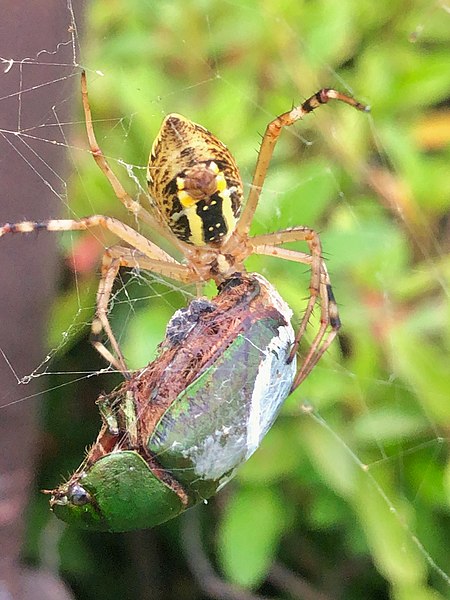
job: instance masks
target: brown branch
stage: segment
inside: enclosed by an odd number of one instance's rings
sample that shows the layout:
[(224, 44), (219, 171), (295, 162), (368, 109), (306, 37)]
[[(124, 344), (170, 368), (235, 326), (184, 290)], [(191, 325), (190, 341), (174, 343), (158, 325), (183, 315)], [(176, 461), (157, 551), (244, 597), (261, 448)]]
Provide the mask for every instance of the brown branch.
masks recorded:
[(320, 591), (315, 589), (309, 582), (279, 563), (274, 563), (271, 568), (268, 577), (268, 581), (276, 587), (286, 592), (294, 598), (301, 600), (332, 600), (329, 596)]
[(216, 600), (271, 600), (263, 596), (257, 595), (234, 584), (229, 583), (220, 578), (214, 570), (204, 549), (201, 537), (199, 514), (198, 509), (191, 509), (183, 516), (182, 531), (182, 544), (187, 563), (199, 586), (205, 594)]

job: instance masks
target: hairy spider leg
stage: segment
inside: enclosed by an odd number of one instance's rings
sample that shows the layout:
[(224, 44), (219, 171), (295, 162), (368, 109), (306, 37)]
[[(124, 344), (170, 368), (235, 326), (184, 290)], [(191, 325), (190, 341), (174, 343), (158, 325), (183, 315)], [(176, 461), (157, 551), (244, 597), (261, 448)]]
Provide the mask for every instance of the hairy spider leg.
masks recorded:
[(89, 144), (90, 151), (97, 165), (107, 178), (117, 198), (137, 219), (141, 220), (149, 226), (150, 230), (157, 233), (168, 240), (179, 250), (188, 257), (190, 248), (175, 236), (167, 225), (159, 220), (144, 208), (126, 192), (119, 180), (112, 170), (97, 141), (92, 120), (92, 115), (88, 95), (86, 73), (82, 70), (81, 77), (81, 89), (83, 109), (85, 117), (86, 130)]
[(261, 144), (254, 175), (247, 201), (235, 230), (236, 235), (245, 237), (249, 233), (250, 227), (259, 199), (273, 153), (275, 147), (283, 128), (290, 126), (320, 106), (327, 103), (331, 100), (338, 100), (364, 112), (370, 112), (370, 107), (365, 105), (346, 95), (332, 89), (321, 89), (301, 104), (278, 116), (267, 125)]
[[(138, 253), (130, 261), (130, 265), (126, 264), (127, 254), (123, 252), (124, 259), (120, 260), (111, 250), (105, 252), (106, 257), (102, 262), (102, 276), (100, 280), (97, 296), (101, 303), (93, 323), (94, 345), (105, 358), (121, 371), (128, 372), (125, 363), (108, 321), (106, 308), (108, 304), (112, 287), (111, 275), (114, 271), (116, 277), (120, 265), (146, 268), (159, 274), (181, 282), (196, 281), (196, 274), (187, 266), (181, 264), (152, 242), (127, 225), (114, 218), (101, 215), (95, 215), (77, 220), (65, 219), (58, 219), (39, 222), (25, 221), (12, 224), (8, 223), (0, 227), (0, 237), (10, 233), (28, 233), (41, 230), (54, 231), (68, 231), (85, 230), (97, 227), (109, 230), (122, 240), (130, 244)], [(117, 356), (117, 360), (103, 345), (98, 343), (99, 329), (99, 323), (102, 325)], [(111, 254), (118, 262), (118, 266), (114, 263), (111, 267)]]
[[(304, 334), (316, 301), (320, 298), (321, 306), (321, 324), (303, 365), (300, 369), (293, 386), (293, 390), (304, 380), (336, 336), (340, 326), (340, 322), (336, 303), (323, 257), (319, 235), (313, 229), (306, 227), (295, 227), (275, 233), (252, 237), (248, 236), (252, 220), (255, 213), (271, 159), (282, 129), (291, 125), (313, 111), (321, 105), (326, 104), (331, 100), (336, 100), (347, 104), (362, 112), (369, 112), (371, 108), (350, 97), (332, 89), (321, 89), (301, 104), (275, 118), (267, 126), (262, 141), (252, 182), (247, 201), (235, 229), (228, 243), (230, 247), (240, 243), (246, 246), (250, 245), (252, 250), (248, 253), (265, 254), (309, 264), (311, 269), (310, 297), (297, 334), (291, 358), (298, 349), (299, 342)], [(278, 248), (275, 246), (294, 241), (305, 241), (310, 248), (311, 260), (305, 260), (305, 254)], [(321, 346), (321, 342), (329, 325), (332, 331)]]
[[(108, 317), (108, 309), (114, 283), (120, 268), (125, 267), (150, 271), (156, 273), (161, 266), (161, 262), (147, 257), (136, 249), (115, 245), (105, 251), (102, 258), (101, 277), (98, 288), (96, 302), (96, 314), (91, 327), (91, 343), (103, 357), (125, 375), (127, 375), (127, 367), (119, 345), (112, 330)], [(180, 282), (185, 283), (195, 281), (196, 274), (187, 266), (176, 264), (173, 271), (171, 262), (164, 270), (164, 275)], [(115, 353), (115, 357), (106, 347), (99, 337), (104, 330)]]
[[(311, 371), (329, 347), (336, 336), (341, 324), (328, 273), (325, 262), (319, 253), (319, 281), (316, 288), (311, 286), (309, 300), (296, 334), (290, 357), (291, 361), (298, 350), (300, 342), (304, 334), (317, 298), (320, 297), (320, 327), (313, 340), (297, 374), (292, 387), (293, 392)], [(315, 256), (297, 251), (278, 247), (277, 244), (281, 244), (287, 241), (306, 241), (302, 234), (309, 235), (311, 230), (307, 228), (293, 228), (292, 230), (254, 237), (249, 240), (252, 244), (252, 253), (262, 255), (271, 256), (308, 265), (313, 270)], [(291, 234), (287, 240), (282, 237), (287, 233)], [(327, 335), (327, 329), (331, 329)]]

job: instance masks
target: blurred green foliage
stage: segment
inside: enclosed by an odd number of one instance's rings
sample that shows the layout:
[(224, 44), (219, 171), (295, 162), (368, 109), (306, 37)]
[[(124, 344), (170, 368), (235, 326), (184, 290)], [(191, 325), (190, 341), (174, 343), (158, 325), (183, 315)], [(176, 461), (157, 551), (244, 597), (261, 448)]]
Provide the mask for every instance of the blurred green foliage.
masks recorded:
[[(45, 561), (45, 543), (57, 540), (60, 568), (80, 599), (153, 598), (186, 600), (209, 597), (187, 566), (186, 557), (195, 561), (199, 550), (184, 523), (199, 519), (205, 555), (224, 582), (252, 588), (255, 595), (277, 598), (359, 599), (436, 600), (450, 597), (450, 469), (446, 465), (450, 419), (449, 316), (449, 278), (450, 129), (448, 52), (450, 17), (442, 5), (418, 0), (259, 2), (97, 0), (90, 3), (81, 61), (86, 69), (97, 137), (115, 172), (132, 195), (144, 197), (146, 159), (164, 114), (177, 111), (215, 132), (235, 154), (248, 190), (261, 134), (269, 120), (322, 87), (336, 87), (372, 105), (371, 117), (333, 103), (281, 134), (252, 230), (255, 234), (304, 223), (319, 230), (343, 321), (342, 335), (298, 391), (287, 400), (283, 413), (259, 450), (229, 486), (206, 508), (149, 532), (126, 535), (95, 535), (62, 528), (47, 512), (46, 498), (37, 499), (32, 511), (28, 557)], [(122, 275), (110, 317), (131, 366), (139, 368), (151, 360), (169, 317), (196, 292), (145, 274)], [(47, 394), (46, 428), (52, 443), (44, 458), (40, 484), (48, 488), (80, 463), (84, 445), (93, 440), (99, 421), (94, 403), (97, 392), (111, 389), (120, 379), (109, 375), (91, 378)], [(49, 347), (59, 346), (63, 330), (72, 332), (59, 370), (94, 373), (105, 365), (88, 348), (85, 336), (94, 305), (98, 268), (79, 274), (78, 285), (66, 287), (55, 305), (49, 335)], [(82, 125), (75, 131), (76, 167), (70, 181), (71, 210), (77, 215), (104, 213), (128, 219), (88, 152)], [(302, 266), (263, 257), (251, 257), (249, 267), (271, 280), (299, 316), (307, 296), (308, 275)], [(63, 237), (67, 253), (94, 255), (114, 240), (100, 234), (100, 244), (92, 249), (83, 238)]]

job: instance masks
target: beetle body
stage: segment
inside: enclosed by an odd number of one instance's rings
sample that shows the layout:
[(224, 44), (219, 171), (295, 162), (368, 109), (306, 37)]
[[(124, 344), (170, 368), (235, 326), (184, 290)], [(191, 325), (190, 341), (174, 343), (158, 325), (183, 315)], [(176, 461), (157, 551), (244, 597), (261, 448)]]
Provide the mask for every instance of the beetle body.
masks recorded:
[(158, 358), (109, 395), (99, 400), (104, 425), (85, 461), (69, 481), (52, 492), (51, 504), (55, 514), (64, 520), (87, 528), (116, 531), (150, 527), (174, 517), (187, 508), (215, 494), (235, 473), (237, 468), (251, 456), (274, 421), (284, 400), (289, 394), (296, 370), (295, 361), (289, 362), (288, 358), (294, 339), (294, 333), (290, 323), (291, 311), (275, 290), (262, 276), (254, 274), (236, 274), (220, 287), (218, 296), (211, 301), (195, 299), (187, 308), (176, 312), (169, 324)]

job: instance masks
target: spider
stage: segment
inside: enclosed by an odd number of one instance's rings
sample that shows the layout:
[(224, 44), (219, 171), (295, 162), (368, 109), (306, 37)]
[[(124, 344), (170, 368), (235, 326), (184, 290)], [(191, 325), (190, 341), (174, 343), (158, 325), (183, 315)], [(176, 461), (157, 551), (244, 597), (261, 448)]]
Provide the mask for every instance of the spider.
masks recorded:
[[(311, 270), (309, 299), (297, 332), (290, 356), (290, 361), (295, 355), (316, 303), (320, 300), (320, 325), (292, 385), (292, 391), (303, 381), (336, 337), (340, 324), (337, 306), (324, 260), (319, 235), (307, 226), (297, 226), (264, 235), (250, 236), (249, 231), (274, 149), (283, 128), (291, 125), (321, 105), (333, 100), (341, 101), (361, 111), (369, 111), (368, 107), (333, 89), (322, 89), (302, 103), (277, 117), (268, 124), (262, 141), (250, 190), (245, 205), (242, 181), (234, 158), (225, 145), (205, 128), (178, 114), (167, 115), (153, 144), (147, 170), (150, 204), (149, 211), (128, 194), (111, 168), (96, 140), (88, 96), (86, 74), (81, 72), (81, 92), (90, 152), (111, 185), (116, 196), (134, 217), (171, 242), (184, 258), (184, 262), (178, 261), (142, 234), (114, 217), (95, 215), (74, 220), (60, 219), (37, 222), (26, 221), (0, 226), (0, 237), (8, 233), (24, 233), (41, 230), (56, 231), (86, 230), (97, 227), (107, 229), (127, 245), (118, 244), (106, 249), (103, 255), (96, 301), (96, 312), (91, 329), (93, 345), (110, 364), (127, 376), (129, 371), (108, 319), (108, 307), (114, 282), (120, 267), (144, 269), (185, 284), (191, 283), (200, 284), (212, 279), (218, 286), (236, 273), (245, 271), (244, 260), (252, 254), (273, 256), (307, 265)], [(310, 254), (281, 247), (286, 242), (306, 241)], [(111, 350), (102, 342), (101, 333), (106, 334)]]

